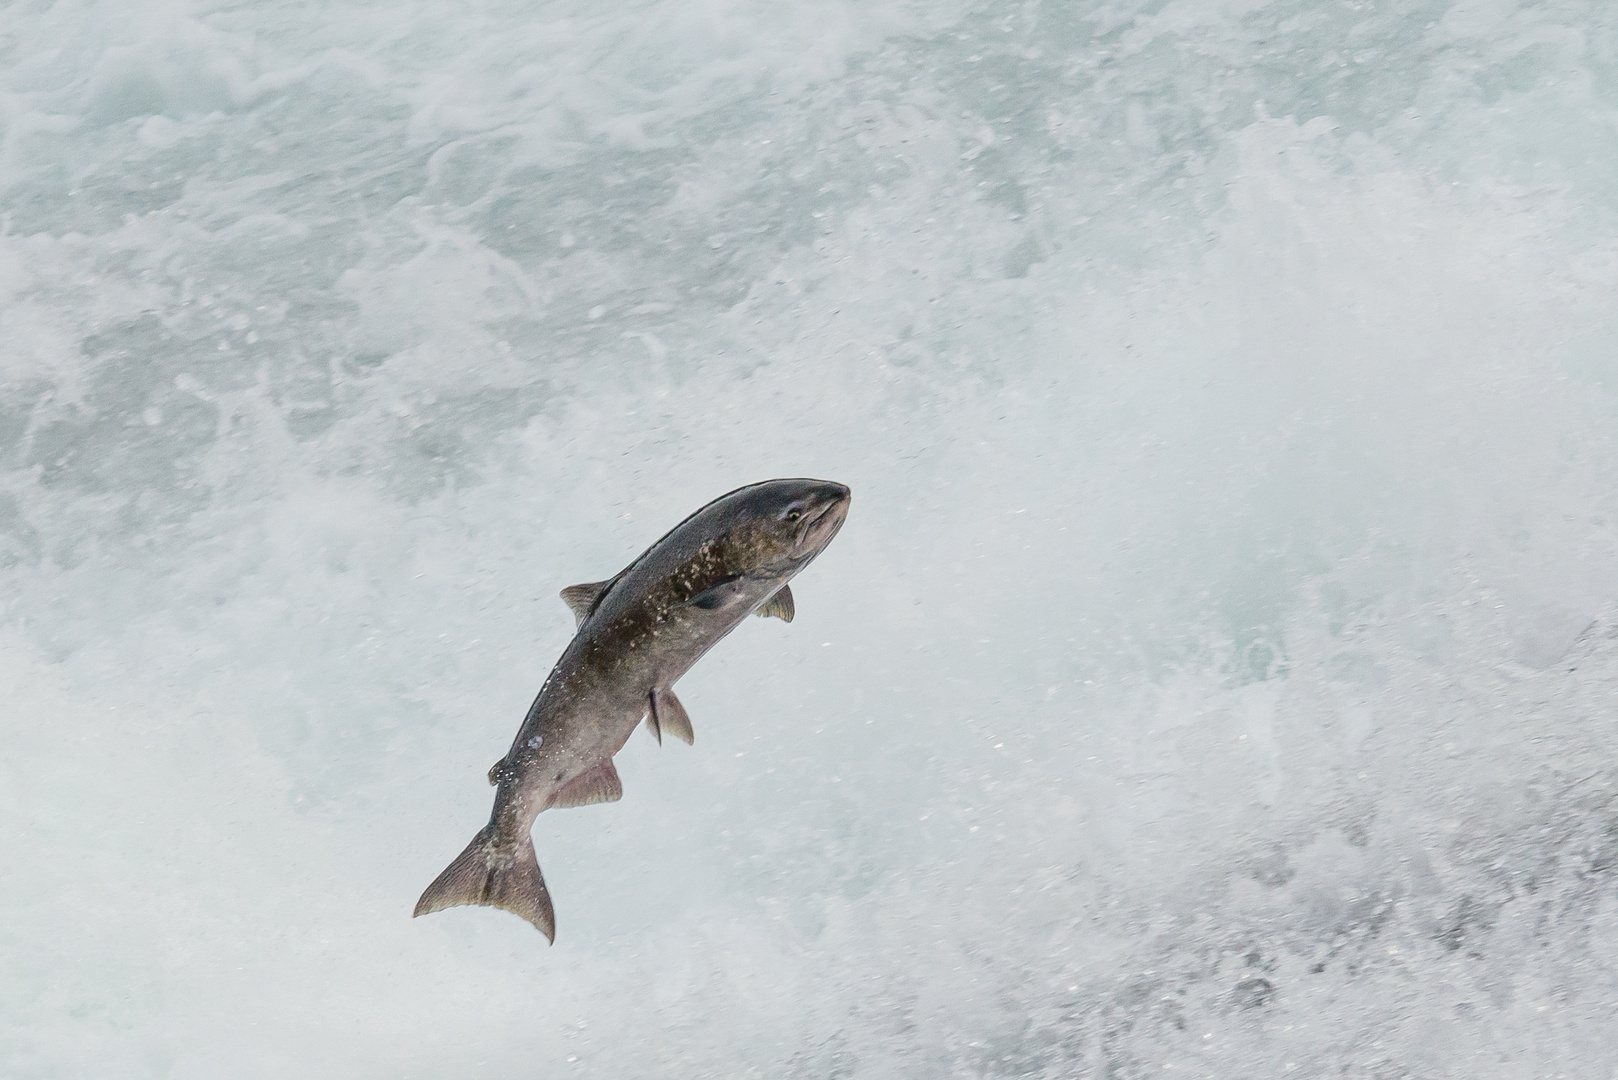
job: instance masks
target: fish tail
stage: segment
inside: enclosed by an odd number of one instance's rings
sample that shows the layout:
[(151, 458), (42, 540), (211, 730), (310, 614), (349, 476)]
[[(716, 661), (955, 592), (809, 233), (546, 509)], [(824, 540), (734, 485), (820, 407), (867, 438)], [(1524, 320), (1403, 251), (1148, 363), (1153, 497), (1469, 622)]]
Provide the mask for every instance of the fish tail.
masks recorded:
[(524, 835), (517, 841), (502, 840), (491, 823), (480, 831), (468, 846), (423, 893), (414, 910), (413, 917), (460, 905), (482, 905), (502, 908), (526, 919), (554, 943), (555, 925), (552, 904), (538, 864), (531, 837)]

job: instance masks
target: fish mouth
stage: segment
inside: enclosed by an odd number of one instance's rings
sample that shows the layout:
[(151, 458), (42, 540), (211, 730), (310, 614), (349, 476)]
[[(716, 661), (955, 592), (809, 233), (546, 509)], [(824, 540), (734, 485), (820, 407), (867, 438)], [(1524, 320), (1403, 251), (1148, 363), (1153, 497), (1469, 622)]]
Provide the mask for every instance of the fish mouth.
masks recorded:
[(827, 485), (832, 489), (826, 502), (807, 517), (800, 527), (796, 546), (804, 559), (811, 558), (822, 550), (836, 535), (845, 520), (851, 500), (850, 490), (842, 485)]

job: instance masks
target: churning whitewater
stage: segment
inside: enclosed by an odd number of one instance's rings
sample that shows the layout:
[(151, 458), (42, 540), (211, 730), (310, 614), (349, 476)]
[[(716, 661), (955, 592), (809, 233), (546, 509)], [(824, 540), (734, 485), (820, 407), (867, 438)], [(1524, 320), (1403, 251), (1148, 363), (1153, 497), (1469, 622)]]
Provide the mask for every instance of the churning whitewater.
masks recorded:
[[(1609, 0), (149, 0), (13, 0), (0, 6), (0, 1067), (6, 1080), (272, 1080), (767, 1077), (783, 1080), (1614, 1079), (1618, 1054), (1618, 5)], [(681, 677), (648, 668), (601, 684), (584, 649), (626, 576), (578, 628), (555, 597), (567, 581), (604, 576), (711, 497), (758, 478), (831, 476), (859, 493), (857, 517), (791, 586), (795, 621), (754, 620)], [(455, 895), (495, 898), (503, 852), (527, 855), (529, 813), (623, 788), (624, 799), (531, 821), (563, 932), (543, 951), (531, 923), (483, 910), (410, 918), (410, 904), (487, 820), (499, 835)], [(574, 655), (585, 682), (541, 700), (536, 732), (511, 738), (556, 657)], [(735, 615), (726, 592), (671, 611), (682, 627)], [(552, 719), (579, 733), (558, 785)], [(588, 695), (608, 723), (546, 712)], [(655, 739), (613, 740), (654, 707)], [(538, 861), (518, 892), (540, 918)]]
[(493, 905), (520, 915), (554, 942), (555, 916), (529, 834), (536, 816), (544, 810), (618, 801), (624, 790), (612, 761), (643, 717), (660, 744), (664, 729), (691, 744), (694, 730), (671, 685), (749, 614), (772, 615), (790, 623), (796, 611), (788, 582), (831, 543), (846, 518), (851, 496), (845, 485), (819, 480), (782, 478), (740, 488), (698, 509), (612, 579), (565, 588), (561, 594), (575, 613), (579, 630), (539, 692), (507, 754), (488, 771), (497, 792), (490, 822), (423, 894), (413, 913), (417, 916), (461, 904)]

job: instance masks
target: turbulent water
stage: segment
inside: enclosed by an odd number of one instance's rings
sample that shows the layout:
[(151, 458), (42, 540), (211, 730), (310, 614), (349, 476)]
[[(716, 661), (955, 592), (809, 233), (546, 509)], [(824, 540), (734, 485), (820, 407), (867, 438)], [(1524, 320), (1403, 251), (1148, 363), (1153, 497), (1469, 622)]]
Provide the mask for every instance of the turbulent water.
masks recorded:
[[(123, 3), (22, 0), (0, 11), (0, 1075), (42, 1078), (523, 1077), (1039, 1078), (1102, 1077), (1600, 1078), (1618, 1073), (1618, 11), (1601, 0), (1083, 0), (1072, 3), (649, 2)], [(849, 483), (854, 507), (839, 540), (795, 582), (797, 621), (750, 620), (680, 683), (697, 744), (628, 744), (621, 803), (542, 815), (534, 838), (558, 911), (556, 947), (509, 914), (466, 908), (412, 922), (411, 904), (488, 814), (485, 778), (573, 627), (559, 588), (609, 576), (696, 506), (739, 484), (783, 474)]]

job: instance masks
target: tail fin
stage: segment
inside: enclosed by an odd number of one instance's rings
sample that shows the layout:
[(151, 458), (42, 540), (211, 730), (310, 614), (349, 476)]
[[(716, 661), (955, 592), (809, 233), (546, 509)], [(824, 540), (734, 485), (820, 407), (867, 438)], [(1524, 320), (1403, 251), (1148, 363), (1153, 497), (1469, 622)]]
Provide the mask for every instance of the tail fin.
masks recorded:
[(518, 915), (535, 926), (553, 943), (555, 933), (553, 908), (537, 860), (531, 838), (526, 835), (516, 842), (503, 843), (496, 837), (492, 823), (479, 832), (461, 855), (452, 862), (425, 891), (414, 909), (413, 917), (460, 905), (482, 905), (499, 907)]

